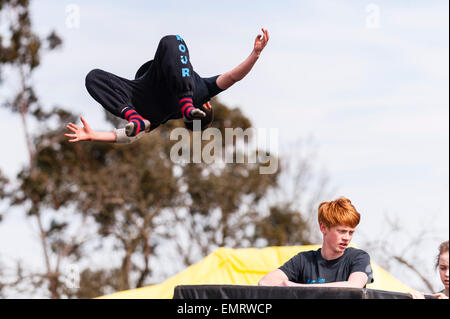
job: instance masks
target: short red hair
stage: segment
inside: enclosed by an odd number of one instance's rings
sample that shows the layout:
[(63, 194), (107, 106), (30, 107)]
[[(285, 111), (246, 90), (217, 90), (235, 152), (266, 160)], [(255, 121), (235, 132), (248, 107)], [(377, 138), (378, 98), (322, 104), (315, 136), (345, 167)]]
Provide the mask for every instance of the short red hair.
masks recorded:
[(333, 201), (327, 202), (323, 202), (319, 205), (318, 212), (318, 218), (319, 224), (322, 223), (328, 228), (339, 225), (343, 225), (354, 228), (359, 224), (360, 220), (360, 215), (353, 205), (350, 200), (344, 197), (340, 197)]

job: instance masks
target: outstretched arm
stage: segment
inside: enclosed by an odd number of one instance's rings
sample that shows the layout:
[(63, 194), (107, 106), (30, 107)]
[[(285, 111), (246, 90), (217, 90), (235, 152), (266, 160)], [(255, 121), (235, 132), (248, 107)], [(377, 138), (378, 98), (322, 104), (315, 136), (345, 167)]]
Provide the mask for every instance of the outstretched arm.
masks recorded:
[(72, 143), (83, 141), (92, 141), (111, 142), (115, 142), (117, 137), (114, 131), (104, 132), (96, 131), (92, 130), (82, 116), (80, 119), (83, 124), (83, 127), (80, 127), (75, 124), (70, 122), (66, 127), (68, 129), (72, 132), (72, 134), (66, 133), (65, 136), (72, 138), (68, 141)]
[(66, 128), (70, 130), (73, 133), (65, 133), (64, 136), (71, 138), (69, 141), (71, 143), (83, 141), (91, 141), (123, 143), (124, 144), (131, 143), (143, 136), (144, 132), (142, 132), (135, 136), (131, 137), (126, 136), (124, 128), (120, 129), (116, 129), (112, 131), (107, 131), (105, 132), (92, 130), (88, 123), (81, 116), (81, 122), (83, 123), (83, 127), (80, 127), (73, 123), (67, 124)]
[(235, 83), (243, 79), (251, 70), (258, 59), (262, 51), (266, 45), (269, 39), (269, 35), (268, 30), (262, 28), (263, 35), (257, 35), (256, 40), (255, 38), (254, 48), (249, 57), (242, 62), (242, 63), (232, 70), (225, 73), (219, 76), (216, 81), (217, 84), (220, 89), (225, 90), (227, 89)]

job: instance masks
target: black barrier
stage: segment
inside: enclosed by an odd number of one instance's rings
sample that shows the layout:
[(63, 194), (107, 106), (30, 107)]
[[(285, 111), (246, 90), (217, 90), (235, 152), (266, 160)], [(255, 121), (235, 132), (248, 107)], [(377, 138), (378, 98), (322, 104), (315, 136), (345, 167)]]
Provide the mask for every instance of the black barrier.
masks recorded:
[[(286, 287), (264, 286), (228, 285), (180, 285), (175, 287), (173, 299), (411, 299), (410, 294), (381, 290), (353, 288), (327, 287)], [(432, 296), (426, 296), (427, 299), (436, 299)]]

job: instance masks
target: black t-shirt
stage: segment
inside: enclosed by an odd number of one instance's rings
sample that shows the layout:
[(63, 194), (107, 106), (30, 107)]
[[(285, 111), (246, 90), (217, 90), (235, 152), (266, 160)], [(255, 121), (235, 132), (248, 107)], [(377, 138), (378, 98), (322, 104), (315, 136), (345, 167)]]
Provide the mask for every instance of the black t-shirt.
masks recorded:
[(306, 284), (319, 283), (326, 283), (343, 281), (347, 281), (351, 273), (356, 272), (363, 272), (367, 274), (368, 278), (368, 284), (373, 282), (373, 278), (372, 269), (370, 263), (370, 256), (364, 251), (359, 249), (348, 247), (342, 256), (333, 260), (325, 260), (321, 254), (321, 249), (302, 252), (293, 257), (279, 268), (286, 274), (289, 280), (293, 282)]

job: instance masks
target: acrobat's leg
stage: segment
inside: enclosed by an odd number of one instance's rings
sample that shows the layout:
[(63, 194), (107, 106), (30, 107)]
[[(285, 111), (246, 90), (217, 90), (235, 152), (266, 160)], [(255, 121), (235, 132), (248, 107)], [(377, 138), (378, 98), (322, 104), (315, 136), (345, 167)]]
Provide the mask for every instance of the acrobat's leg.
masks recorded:
[(133, 108), (129, 107), (124, 107), (121, 112), (121, 116), (129, 122), (125, 127), (125, 131), (127, 136), (131, 137), (136, 135), (143, 131), (149, 132), (151, 123), (136, 112)]
[(125, 129), (127, 136), (134, 136), (143, 131), (149, 131), (150, 127), (150, 122), (138, 114), (130, 105), (124, 89), (124, 84), (114, 83), (114, 81), (119, 81), (120, 79), (112, 74), (99, 69), (94, 69), (87, 74), (86, 79), (86, 87), (91, 96), (98, 102), (108, 111), (114, 115), (129, 121)]
[(169, 35), (164, 37), (160, 40), (156, 54), (155, 53), (154, 63), (157, 67), (158, 76), (164, 79), (171, 94), (175, 95), (178, 98), (180, 109), (184, 118), (191, 121), (193, 118), (205, 116), (204, 112), (194, 107), (193, 96), (194, 85), (193, 70), (190, 60), (189, 51), (185, 41), (178, 35)]

